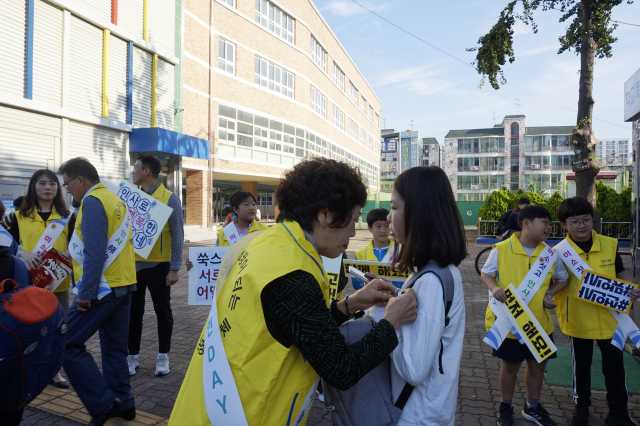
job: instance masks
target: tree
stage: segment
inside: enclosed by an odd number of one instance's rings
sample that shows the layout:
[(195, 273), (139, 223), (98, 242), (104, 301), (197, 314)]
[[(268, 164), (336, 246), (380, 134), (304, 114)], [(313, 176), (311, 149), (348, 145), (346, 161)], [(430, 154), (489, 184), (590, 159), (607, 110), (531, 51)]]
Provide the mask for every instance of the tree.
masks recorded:
[(547, 210), (550, 212), (553, 221), (558, 221), (557, 211), (558, 207), (563, 200), (562, 196), (559, 192), (555, 192), (550, 198), (546, 205)]
[(505, 211), (509, 210), (509, 205), (511, 194), (505, 187), (499, 190), (492, 192), (485, 200), (478, 212), (478, 216), (484, 220), (497, 220)]
[[(571, 135), (576, 159), (586, 163), (584, 170), (576, 169), (576, 195), (586, 199), (596, 208), (596, 196), (595, 179), (599, 170), (595, 153), (596, 140), (592, 133), (593, 89), (594, 64), (596, 55), (599, 59), (612, 57), (612, 46), (618, 39), (612, 35), (618, 24), (610, 24), (612, 9), (621, 4), (624, 0), (511, 0), (501, 13), (497, 22), (486, 35), (482, 36), (478, 41), (479, 46), (467, 51), (478, 51), (474, 62), (477, 72), (482, 75), (481, 87), (486, 77), (494, 89), (498, 90), (501, 84), (507, 84), (502, 69), (507, 60), (512, 63), (516, 60), (513, 48), (513, 27), (517, 20), (531, 25), (535, 34), (538, 29), (533, 17), (533, 11), (540, 9), (544, 11), (555, 9), (563, 12), (559, 22), (569, 22), (566, 33), (559, 37), (560, 47), (558, 54), (574, 49), (581, 59), (577, 124)], [(515, 10), (518, 1), (522, 3), (522, 13)], [(627, 4), (632, 4), (633, 0), (627, 0)]]

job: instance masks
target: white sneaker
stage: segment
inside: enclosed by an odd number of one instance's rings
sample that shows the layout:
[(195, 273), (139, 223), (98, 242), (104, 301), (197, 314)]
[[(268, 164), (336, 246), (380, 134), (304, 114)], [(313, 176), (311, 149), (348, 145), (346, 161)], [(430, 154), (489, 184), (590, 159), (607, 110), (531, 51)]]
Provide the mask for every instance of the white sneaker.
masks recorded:
[(155, 374), (156, 376), (160, 376), (168, 374), (170, 372), (169, 365), (169, 358), (167, 354), (158, 354), (158, 356), (156, 362), (156, 369)]
[(128, 355), (127, 358), (128, 367), (130, 376), (132, 376), (136, 374), (136, 370), (139, 366), (138, 358), (137, 355)]

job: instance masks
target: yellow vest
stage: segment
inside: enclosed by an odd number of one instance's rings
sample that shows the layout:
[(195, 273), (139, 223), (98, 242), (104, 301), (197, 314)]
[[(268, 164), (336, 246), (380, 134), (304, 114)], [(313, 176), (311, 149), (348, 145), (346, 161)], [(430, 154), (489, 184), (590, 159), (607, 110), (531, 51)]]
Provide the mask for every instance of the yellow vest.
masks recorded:
[[(249, 243), (241, 253), (228, 275), (217, 299), (218, 319), (226, 319), (230, 327), (222, 339), (249, 426), (287, 425), (289, 417), (297, 415), (308, 392), (317, 378), (317, 374), (295, 346), (285, 348), (272, 337), (267, 327), (262, 309), (261, 294), (265, 286), (276, 279), (296, 270), (301, 270), (312, 274), (319, 284), (328, 307), (329, 305), (329, 286), (321, 259), (311, 243), (307, 241), (301, 228), (296, 222), (286, 221), (275, 225)], [(211, 425), (206, 412), (203, 389), (203, 362), (205, 325), (173, 409), (169, 422), (169, 426), (196, 425)], [(239, 297), (233, 310), (230, 303), (232, 293)], [(307, 423), (307, 412), (301, 426)], [(233, 292), (239, 285), (243, 289)]]
[[(103, 273), (104, 276), (111, 288), (130, 285), (136, 283), (136, 272), (133, 242), (131, 235), (131, 229), (129, 229), (129, 236), (125, 246), (113, 262)], [(111, 237), (119, 227), (124, 220), (127, 210), (126, 205), (115, 194), (108, 190), (104, 184), (100, 183), (85, 197), (95, 197), (101, 202), (106, 213), (108, 224), (107, 238)], [(82, 204), (78, 210), (75, 227), (75, 231), (83, 242), (81, 223), (83, 219)], [(83, 270), (75, 260), (73, 261), (75, 282), (79, 282), (82, 276)]]
[[(355, 256), (357, 260), (373, 261), (378, 262), (378, 259), (374, 253), (373, 240), (371, 240), (368, 246), (356, 252)], [(393, 242), (389, 240), (389, 246), (388, 251), (385, 255), (390, 251), (394, 250)]]
[[(33, 251), (40, 238), (52, 220), (58, 220), (63, 219), (52, 204), (52, 209), (51, 214), (45, 223), (37, 212), (33, 212), (33, 217), (23, 216), (16, 210), (15, 215), (18, 224), (20, 235), (19, 247), (22, 249), (29, 252)], [(69, 230), (67, 221), (67, 225), (53, 245), (54, 248), (61, 253), (65, 252), (68, 248), (67, 242)], [(60, 293), (68, 290), (70, 286), (71, 276), (69, 276), (55, 289), (54, 293)]]
[[(568, 336), (587, 339), (611, 339), (618, 325), (614, 317), (603, 307), (577, 299), (575, 295), (580, 284), (580, 280), (575, 275), (569, 271), (570, 281), (568, 286), (555, 296), (557, 317), (562, 332)], [(616, 239), (600, 235), (592, 230), (593, 245), (589, 253), (584, 253), (571, 239), (570, 234), (567, 234), (567, 240), (576, 252), (590, 267), (593, 271), (613, 277), (616, 277), (615, 264), (615, 257), (618, 243)]]
[[(262, 224), (254, 219), (251, 223), (249, 230), (247, 234), (260, 231), (267, 230), (270, 228), (266, 225)], [(217, 232), (218, 241), (220, 246), (230, 246), (222, 227)], [(237, 224), (237, 218), (233, 222)]]
[[(496, 278), (496, 282), (501, 288), (506, 289), (511, 283), (517, 289), (524, 278), (529, 271), (533, 262), (537, 261), (540, 254), (546, 245), (540, 242), (530, 258), (517, 238), (522, 232), (515, 232), (510, 238), (495, 245), (498, 250), (498, 268)], [(550, 280), (554, 274), (554, 264), (545, 278), (541, 287), (531, 301), (528, 306), (536, 318), (547, 334), (552, 334), (554, 327), (549, 311), (543, 305), (544, 296), (549, 287)], [(485, 323), (486, 331), (489, 330), (495, 321), (495, 315), (488, 305), (485, 316)], [(515, 339), (512, 333), (509, 333), (507, 338)]]
[[(168, 221), (164, 226), (160, 235), (146, 260), (137, 254), (135, 256), (135, 261), (146, 262), (168, 262), (171, 260), (172, 246), (172, 239)], [(170, 197), (173, 193), (165, 188), (163, 184), (159, 182), (159, 187), (151, 194), (153, 198), (167, 205)], [(174, 212), (177, 214), (182, 214), (182, 212)]]

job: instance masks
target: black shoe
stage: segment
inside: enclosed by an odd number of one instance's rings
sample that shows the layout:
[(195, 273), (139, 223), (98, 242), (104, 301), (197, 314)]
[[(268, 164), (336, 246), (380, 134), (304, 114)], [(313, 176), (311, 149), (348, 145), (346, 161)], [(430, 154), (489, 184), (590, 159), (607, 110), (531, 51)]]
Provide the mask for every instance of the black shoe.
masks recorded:
[(135, 407), (132, 407), (127, 409), (123, 409), (118, 416), (122, 418), (127, 421), (131, 421), (135, 419), (136, 415), (136, 411)]
[(639, 426), (629, 417), (628, 410), (620, 413), (614, 413), (610, 412), (605, 419), (605, 424), (608, 426)]
[(522, 412), (523, 418), (533, 422), (540, 426), (557, 426), (555, 422), (549, 417), (549, 413), (544, 409), (540, 403), (534, 408), (529, 408), (527, 403), (525, 401), (525, 407)]
[(513, 426), (513, 422), (514, 412), (513, 407), (507, 403), (501, 402), (498, 415), (497, 424), (499, 426)]
[(589, 406), (576, 406), (571, 416), (570, 421), (570, 426), (588, 426), (589, 422)]
[(92, 418), (92, 420), (89, 426), (101, 426), (105, 424), (109, 419), (118, 416), (123, 410), (122, 405), (117, 398), (107, 409)]
[(62, 380), (57, 382), (52, 380), (51, 384), (52, 384), (58, 388), (63, 389), (68, 389), (69, 387), (69, 383), (65, 380), (64, 379)]

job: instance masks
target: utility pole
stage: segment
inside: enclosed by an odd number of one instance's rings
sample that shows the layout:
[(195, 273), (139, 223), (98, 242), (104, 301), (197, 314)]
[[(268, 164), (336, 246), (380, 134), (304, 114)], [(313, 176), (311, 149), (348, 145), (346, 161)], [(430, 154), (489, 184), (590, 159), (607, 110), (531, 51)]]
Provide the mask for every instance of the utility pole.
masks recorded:
[(410, 120), (412, 121), (409, 123), (411, 125), (411, 129), (413, 132), (414, 126), (414, 120)]
[(494, 125), (495, 127), (496, 121), (495, 112), (493, 112), (493, 117)]
[(520, 99), (518, 98), (516, 98), (516, 102), (515, 104), (517, 107), (518, 115), (519, 113), (520, 103)]

